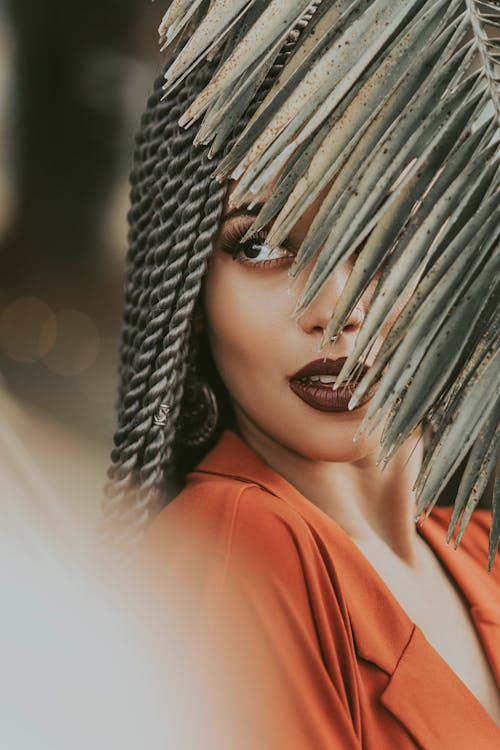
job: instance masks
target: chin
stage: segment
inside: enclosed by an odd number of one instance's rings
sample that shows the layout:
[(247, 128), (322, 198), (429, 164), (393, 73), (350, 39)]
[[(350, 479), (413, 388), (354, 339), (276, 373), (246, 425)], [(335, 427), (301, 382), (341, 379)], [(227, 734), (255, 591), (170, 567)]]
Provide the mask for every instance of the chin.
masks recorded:
[(337, 436), (323, 436), (320, 440), (318, 434), (309, 436), (303, 433), (300, 438), (297, 446), (294, 450), (313, 461), (322, 462), (351, 463), (360, 460), (377, 451), (377, 446), (370, 441), (360, 438), (355, 444), (345, 436), (341, 442)]
[(246, 394), (242, 394), (243, 398), (237, 400), (238, 410), (251, 425), (251, 430), (263, 433), (270, 439), (288, 449), (310, 460), (321, 462), (352, 462), (360, 460), (372, 454), (377, 454), (380, 448), (381, 424), (370, 437), (366, 437), (369, 425), (355, 443), (353, 439), (366, 412), (368, 404), (350, 412), (321, 412), (297, 401), (295, 394), (287, 393), (285, 399), (269, 399), (267, 394), (260, 400), (258, 390), (254, 394), (254, 400), (250, 402)]
[(380, 448), (378, 430), (368, 438), (364, 432), (355, 443), (353, 439), (360, 422), (356, 421), (349, 425), (344, 424), (334, 424), (335, 415), (328, 415), (333, 420), (328, 424), (318, 424), (313, 418), (307, 421), (283, 419), (278, 423), (262, 425), (261, 429), (270, 437), (285, 448), (313, 461), (324, 462), (352, 463), (373, 454), (377, 454)]
[(292, 412), (290, 411), (290, 420), (282, 420), (281, 432), (288, 436), (294, 435), (293, 442), (300, 443), (301, 448), (299, 452), (315, 460), (322, 461), (351, 461), (360, 459), (379, 450), (383, 425), (379, 425), (372, 434), (368, 436), (369, 423), (354, 443), (353, 439), (365, 415), (368, 408), (367, 404), (351, 412), (321, 412), (306, 406), (308, 413), (304, 414), (302, 409), (291, 418)]

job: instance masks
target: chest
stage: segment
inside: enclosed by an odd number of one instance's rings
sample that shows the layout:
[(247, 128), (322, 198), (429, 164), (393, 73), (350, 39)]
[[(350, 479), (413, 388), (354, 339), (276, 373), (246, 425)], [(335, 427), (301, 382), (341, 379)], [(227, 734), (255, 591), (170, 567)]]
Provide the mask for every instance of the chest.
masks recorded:
[(490, 667), (483, 647), (470, 615), (468, 604), (448, 576), (439, 565), (433, 568), (431, 578), (416, 581), (403, 570), (398, 570), (393, 564), (389, 567), (381, 566), (379, 573), (389, 589), (409, 617), (422, 631), (426, 639), (500, 726), (500, 691)]

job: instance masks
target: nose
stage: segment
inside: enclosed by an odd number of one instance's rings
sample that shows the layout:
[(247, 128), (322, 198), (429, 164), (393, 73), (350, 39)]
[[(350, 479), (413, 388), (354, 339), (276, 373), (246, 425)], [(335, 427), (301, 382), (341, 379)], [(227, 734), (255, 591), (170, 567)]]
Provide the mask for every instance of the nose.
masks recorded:
[[(338, 301), (351, 273), (351, 266), (347, 263), (343, 263), (323, 285), (320, 291), (298, 320), (298, 324), (308, 335), (316, 335), (319, 343), (328, 324), (334, 313)], [(342, 333), (357, 333), (363, 322), (365, 315), (362, 303), (360, 300), (350, 314), (342, 329)]]

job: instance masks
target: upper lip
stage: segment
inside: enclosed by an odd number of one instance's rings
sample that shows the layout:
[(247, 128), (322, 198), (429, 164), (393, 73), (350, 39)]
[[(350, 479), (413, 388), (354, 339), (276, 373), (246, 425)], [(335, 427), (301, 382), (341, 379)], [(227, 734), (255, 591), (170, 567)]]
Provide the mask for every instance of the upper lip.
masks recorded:
[[(347, 356), (334, 359), (319, 359), (312, 361), (299, 370), (294, 374), (290, 376), (289, 380), (297, 380), (306, 377), (318, 375), (338, 375), (347, 359)], [(361, 372), (358, 376), (359, 380), (368, 372), (369, 368), (367, 365), (363, 365)]]

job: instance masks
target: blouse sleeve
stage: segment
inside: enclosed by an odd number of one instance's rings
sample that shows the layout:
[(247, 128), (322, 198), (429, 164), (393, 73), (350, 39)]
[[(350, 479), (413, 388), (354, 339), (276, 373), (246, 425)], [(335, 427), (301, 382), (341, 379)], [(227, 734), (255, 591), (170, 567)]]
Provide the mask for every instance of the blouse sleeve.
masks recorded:
[[(202, 681), (210, 686), (211, 699), (217, 694), (213, 715), (220, 730), (216, 740), (217, 746), (240, 750), (302, 750), (361, 749), (361, 743), (355, 729), (355, 687), (347, 615), (332, 589), (324, 586), (323, 563), (313, 534), (301, 517), (281, 499), (254, 485), (241, 485), (232, 502), (211, 502), (210, 493), (199, 500), (188, 499), (184, 507), (182, 529), (170, 523), (170, 550), (165, 554), (162, 565), (163, 573), (168, 570), (176, 592), (172, 600), (177, 609), (181, 598), (189, 633), (187, 650), (195, 659)], [(186, 527), (186, 513), (190, 520)]]

